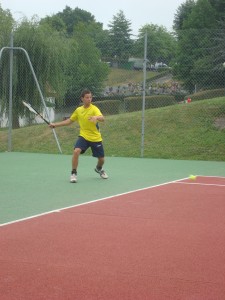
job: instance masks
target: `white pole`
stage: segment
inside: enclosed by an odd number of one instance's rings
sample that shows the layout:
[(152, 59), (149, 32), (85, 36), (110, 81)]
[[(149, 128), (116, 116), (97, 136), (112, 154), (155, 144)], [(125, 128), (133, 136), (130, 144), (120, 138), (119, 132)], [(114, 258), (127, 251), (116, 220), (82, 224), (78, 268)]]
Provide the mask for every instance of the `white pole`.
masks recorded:
[(13, 79), (12, 81), (13, 75), (13, 33), (11, 33), (10, 38), (10, 52), (9, 69), (9, 112), (8, 119), (9, 123), (8, 136), (8, 152), (11, 152), (12, 150), (12, 92), (13, 86), (12, 88), (13, 83)]
[(145, 105), (146, 87), (146, 73), (147, 55), (147, 32), (145, 33), (144, 46), (144, 55), (143, 72), (143, 92), (142, 109), (142, 124), (141, 141), (141, 157), (144, 157), (144, 143), (145, 125)]
[[(44, 98), (38, 81), (35, 73), (31, 62), (29, 56), (27, 52), (24, 48), (16, 47), (14, 49), (22, 50), (25, 54), (27, 58), (32, 73), (37, 87), (40, 95), (41, 97), (42, 103), (44, 107), (46, 115), (47, 115), (48, 121), (50, 121), (48, 112)], [(60, 152), (61, 154), (62, 152), (62, 150), (57, 136), (54, 128), (52, 128), (52, 131), (56, 141), (58, 148)]]
[[(42, 92), (40, 88), (40, 86), (37, 79), (31, 62), (29, 56), (27, 52), (24, 48), (18, 47), (14, 47), (10, 46), (12, 47), (5, 47), (1, 49), (0, 54), (0, 60), (3, 50), (8, 49), (11, 51), (16, 50), (22, 50), (25, 54), (27, 58), (32, 73), (38, 90), (41, 97), (42, 102), (47, 116), (50, 122), (48, 112), (45, 102)], [(54, 128), (53, 127), (52, 131), (54, 135), (58, 148), (60, 152), (61, 154), (62, 152), (62, 150), (57, 136)], [(11, 70), (12, 68), (12, 63), (10, 68)], [(10, 120), (9, 118), (9, 122), (10, 124)], [(9, 85), (12, 86), (12, 84)], [(11, 97), (12, 99), (12, 94)], [(10, 111), (10, 106), (9, 109)], [(9, 117), (10, 119), (10, 114)]]

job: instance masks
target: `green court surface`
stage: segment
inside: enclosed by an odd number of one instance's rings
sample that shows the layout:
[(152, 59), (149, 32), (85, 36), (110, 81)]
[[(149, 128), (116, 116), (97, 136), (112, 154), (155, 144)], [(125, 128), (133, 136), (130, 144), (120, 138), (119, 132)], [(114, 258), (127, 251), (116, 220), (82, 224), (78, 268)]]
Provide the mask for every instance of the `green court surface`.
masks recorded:
[(52, 154), (42, 154), (6, 152), (7, 153), (0, 153), (0, 224), (4, 224), (10, 222), (67, 207), (116, 195), (172, 181), (188, 177), (191, 174), (209, 176), (220, 176), (225, 177), (225, 162), (192, 161), (136, 158), (128, 158), (106, 157), (105, 169), (109, 176), (107, 180), (101, 179), (98, 174), (94, 172), (96, 163), (96, 159), (90, 156), (80, 156), (78, 175), (78, 182), (72, 185), (69, 181), (71, 166), (71, 155)]

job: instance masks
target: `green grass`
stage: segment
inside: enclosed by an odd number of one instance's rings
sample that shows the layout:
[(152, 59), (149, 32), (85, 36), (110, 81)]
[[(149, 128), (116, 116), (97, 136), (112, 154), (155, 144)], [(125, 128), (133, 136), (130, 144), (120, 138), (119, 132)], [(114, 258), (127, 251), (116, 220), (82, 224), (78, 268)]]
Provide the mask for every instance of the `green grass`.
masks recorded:
[[(145, 110), (144, 157), (155, 158), (197, 160), (220, 161), (225, 161), (225, 129), (216, 128), (215, 121), (217, 117), (225, 117), (225, 103), (223, 98), (217, 98), (186, 104), (179, 104), (162, 108)], [(104, 140), (104, 144), (106, 156), (133, 157), (141, 157), (141, 151), (142, 111), (105, 117), (107, 121), (101, 125), (101, 130)], [(43, 124), (13, 130), (13, 138), (12, 143), (14, 151), (53, 153), (58, 153), (58, 149), (52, 132), (47, 126)], [(74, 124), (74, 126), (57, 128), (56, 131), (58, 137), (64, 154), (72, 154), (73, 144), (77, 137), (79, 131), (78, 126)], [(0, 130), (0, 151), (7, 151), (7, 130)], [(86, 154), (90, 155), (90, 151)]]
[[(111, 68), (110, 71), (107, 81), (105, 83), (106, 86), (115, 86), (127, 84), (130, 82), (133, 83), (139, 83), (143, 81), (143, 71), (139, 70), (140, 71), (134, 70), (127, 70), (123, 69)], [(147, 71), (146, 76), (147, 79), (152, 78), (158, 74), (157, 72), (148, 72)]]

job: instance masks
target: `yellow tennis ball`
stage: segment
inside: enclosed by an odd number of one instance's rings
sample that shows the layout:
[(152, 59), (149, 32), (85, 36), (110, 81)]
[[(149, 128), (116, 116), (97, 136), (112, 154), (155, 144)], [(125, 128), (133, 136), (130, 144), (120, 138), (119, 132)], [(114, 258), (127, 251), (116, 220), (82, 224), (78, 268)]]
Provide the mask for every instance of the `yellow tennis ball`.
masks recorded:
[(195, 179), (196, 181), (197, 176), (193, 175), (191, 175), (190, 174), (189, 179), (194, 181)]

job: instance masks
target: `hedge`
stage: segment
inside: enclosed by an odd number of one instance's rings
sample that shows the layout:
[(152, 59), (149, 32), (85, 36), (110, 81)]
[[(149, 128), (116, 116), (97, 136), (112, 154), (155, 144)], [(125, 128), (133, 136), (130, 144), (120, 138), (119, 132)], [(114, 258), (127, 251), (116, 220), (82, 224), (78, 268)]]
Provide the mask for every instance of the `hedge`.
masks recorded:
[[(156, 95), (154, 96), (146, 96), (145, 99), (145, 109), (154, 108), (163, 107), (176, 104), (175, 97), (170, 95)], [(144, 97), (138, 96), (134, 97), (128, 97), (124, 99), (124, 107), (126, 112), (130, 112), (142, 110), (142, 106), (143, 98)]]
[(225, 96), (225, 89), (215, 89), (211, 90), (206, 90), (198, 92), (194, 94), (192, 94), (185, 96), (185, 101), (187, 98), (191, 98), (192, 101), (195, 101), (209, 99), (214, 98), (221, 97)]
[(95, 105), (101, 110), (102, 114), (107, 115), (111, 115), (118, 114), (120, 113), (121, 101), (119, 100), (107, 100), (103, 101), (96, 101), (92, 103)]

